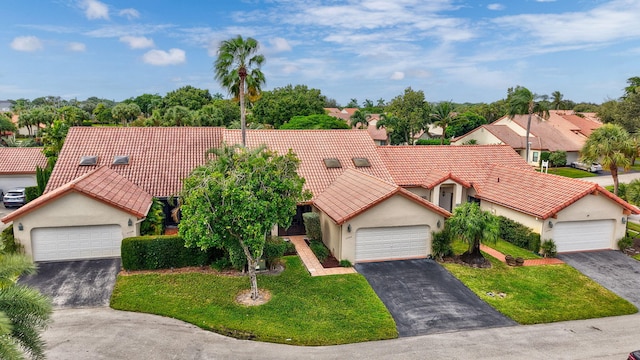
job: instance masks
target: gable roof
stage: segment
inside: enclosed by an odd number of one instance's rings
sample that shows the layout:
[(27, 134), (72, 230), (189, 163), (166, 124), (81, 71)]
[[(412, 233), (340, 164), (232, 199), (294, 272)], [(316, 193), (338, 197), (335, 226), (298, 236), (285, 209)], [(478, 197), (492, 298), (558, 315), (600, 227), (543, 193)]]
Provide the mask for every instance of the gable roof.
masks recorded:
[[(530, 140), (532, 144), (532, 148), (548, 150), (549, 151), (579, 151), (583, 145), (586, 138), (582, 134), (574, 132), (575, 126), (561, 117), (554, 113), (550, 113), (550, 117), (546, 120), (536, 115), (532, 116), (530, 132), (531, 135)], [(528, 115), (517, 115), (512, 118), (503, 117), (492, 124), (499, 124), (505, 121), (511, 121), (517, 124), (524, 129), (527, 127)]]
[(152, 202), (153, 197), (141, 188), (109, 168), (105, 166), (102, 166), (58, 188), (39, 197), (1, 219), (4, 223), (8, 223), (14, 219), (34, 210), (62, 196), (71, 192), (77, 192), (132, 214), (138, 218), (142, 218), (146, 216)]
[[(358, 169), (363, 172), (389, 182), (393, 180), (381, 158), (367, 130), (252, 130), (247, 132), (247, 147), (255, 147), (265, 144), (271, 149), (281, 154), (286, 153), (290, 148), (301, 161), (298, 171), (298, 174), (306, 179), (305, 188), (310, 190), (314, 196), (318, 196), (348, 168), (356, 168), (352, 158), (365, 158), (369, 160), (370, 167), (359, 167)], [(224, 139), (227, 144), (241, 143), (241, 130), (228, 130), (224, 131)], [(325, 158), (334, 158), (339, 160), (341, 168), (327, 168), (324, 162)]]
[(7, 147), (0, 147), (0, 171), (0, 175), (25, 174), (35, 174), (37, 165), (43, 168), (47, 166), (47, 160), (42, 153), (42, 148)]
[[(71, 127), (45, 192), (49, 192), (101, 166), (106, 166), (139, 186), (151, 195), (158, 197), (168, 197), (176, 194), (182, 189), (182, 179), (186, 178), (194, 168), (205, 163), (208, 149), (219, 147), (222, 141), (222, 128), (212, 127), (129, 127), (125, 128)], [(97, 164), (93, 166), (78, 166), (82, 156), (97, 156)], [(127, 165), (112, 165), (114, 156), (128, 155), (131, 162)]]
[(400, 195), (425, 207), (445, 217), (449, 217), (451, 214), (445, 210), (418, 196), (399, 186), (354, 169), (347, 169), (328, 187), (314, 201), (314, 205), (329, 216), (336, 224), (340, 225), (389, 198), (395, 195)]

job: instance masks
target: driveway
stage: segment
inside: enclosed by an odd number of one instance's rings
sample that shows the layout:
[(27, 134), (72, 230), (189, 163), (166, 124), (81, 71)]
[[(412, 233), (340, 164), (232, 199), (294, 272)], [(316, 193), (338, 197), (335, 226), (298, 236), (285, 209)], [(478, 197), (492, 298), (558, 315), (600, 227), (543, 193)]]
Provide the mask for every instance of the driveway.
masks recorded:
[(640, 262), (626, 255), (619, 251), (611, 250), (604, 251), (586, 252), (562, 254), (558, 255), (560, 259), (603, 286), (632, 303), (640, 309)]
[(18, 281), (33, 287), (51, 298), (55, 308), (75, 308), (108, 306), (115, 282), (116, 276), (120, 269), (120, 258), (108, 259), (38, 263), (38, 270), (36, 274), (22, 278)]
[(356, 264), (356, 270), (365, 277), (394, 318), (400, 337), (412, 336), (456, 331), (463, 330), (513, 326), (517, 323), (498, 312), (478, 297), (434, 260), (419, 259)]

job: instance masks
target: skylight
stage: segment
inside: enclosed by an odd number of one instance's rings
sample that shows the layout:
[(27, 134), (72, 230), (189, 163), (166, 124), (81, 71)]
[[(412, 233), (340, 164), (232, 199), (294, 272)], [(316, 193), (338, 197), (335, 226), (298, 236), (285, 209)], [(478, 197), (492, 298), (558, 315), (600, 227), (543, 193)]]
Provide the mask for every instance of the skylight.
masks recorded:
[(92, 166), (97, 164), (97, 156), (81, 156), (79, 165), (82, 166)]
[(352, 158), (352, 160), (355, 166), (358, 167), (370, 167), (371, 165), (368, 159), (366, 158)]
[(325, 158), (324, 161), (326, 167), (329, 168), (340, 168), (342, 167), (340, 162), (339, 159), (335, 158)]
[(115, 155), (113, 161), (112, 165), (128, 165), (129, 163), (129, 156), (127, 155)]

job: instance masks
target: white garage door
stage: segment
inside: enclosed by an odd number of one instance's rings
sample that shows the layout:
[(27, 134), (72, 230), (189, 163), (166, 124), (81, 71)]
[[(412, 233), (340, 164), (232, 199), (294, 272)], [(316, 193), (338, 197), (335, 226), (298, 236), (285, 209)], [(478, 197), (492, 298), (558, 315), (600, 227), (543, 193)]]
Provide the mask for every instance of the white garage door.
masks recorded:
[(556, 244), (557, 250), (559, 252), (582, 251), (591, 250), (610, 249), (612, 246), (612, 240), (614, 232), (614, 220), (594, 220), (590, 221), (558, 222), (553, 226), (553, 239)]
[(33, 229), (31, 234), (32, 240), (34, 261), (50, 261), (116, 257), (120, 257), (120, 249), (122, 238), (122, 232), (119, 225), (96, 225), (94, 226), (58, 227), (44, 228), (39, 228)]
[(357, 230), (356, 235), (356, 262), (363, 261), (386, 260), (408, 258), (425, 257), (428, 253), (428, 248), (430, 241), (430, 230), (428, 226), (403, 226), (401, 227), (392, 227), (362, 228)]

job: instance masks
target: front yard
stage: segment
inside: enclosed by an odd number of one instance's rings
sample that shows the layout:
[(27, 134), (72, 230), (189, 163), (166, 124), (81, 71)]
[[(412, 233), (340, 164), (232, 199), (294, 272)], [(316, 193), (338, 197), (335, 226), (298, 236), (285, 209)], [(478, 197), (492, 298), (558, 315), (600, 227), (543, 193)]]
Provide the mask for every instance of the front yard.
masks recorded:
[(266, 304), (254, 307), (247, 307), (236, 304), (234, 300), (239, 292), (249, 288), (249, 278), (198, 273), (119, 275), (110, 304), (114, 309), (149, 313), (176, 318), (224, 335), (261, 341), (303, 345), (328, 345), (349, 343), (396, 338), (398, 335), (394, 320), (364, 278), (358, 274), (333, 276), (311, 277), (306, 270), (298, 257), (284, 257), (285, 269), (280, 275), (261, 275), (258, 279), (259, 288), (271, 291), (272, 299)]
[(562, 176), (572, 178), (579, 178), (594, 177), (599, 175), (597, 174), (586, 171), (569, 167), (563, 167), (551, 168), (550, 166), (547, 173)]

